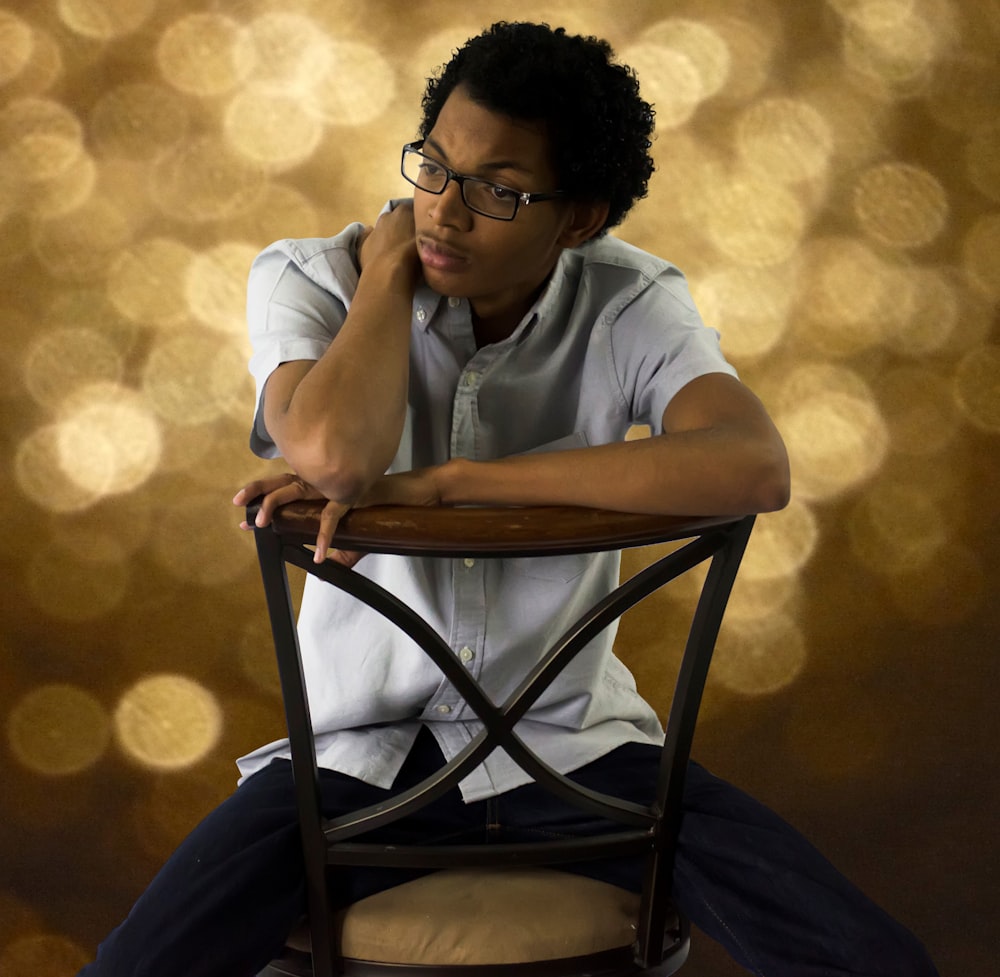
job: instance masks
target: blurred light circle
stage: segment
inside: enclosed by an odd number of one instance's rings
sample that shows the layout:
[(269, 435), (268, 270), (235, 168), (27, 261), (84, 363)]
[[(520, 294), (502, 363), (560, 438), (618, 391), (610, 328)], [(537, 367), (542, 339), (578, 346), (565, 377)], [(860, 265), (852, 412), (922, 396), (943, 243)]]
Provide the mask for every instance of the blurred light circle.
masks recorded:
[(781, 184), (753, 177), (736, 177), (716, 187), (713, 197), (707, 201), (708, 234), (720, 252), (741, 264), (754, 267), (769, 267), (789, 259), (799, 244), (806, 227), (806, 214), (798, 198)]
[(142, 386), (147, 402), (158, 415), (173, 424), (183, 427), (197, 426), (214, 420), (224, 413), (236, 390), (242, 390), (245, 367), (243, 353), (216, 333), (187, 331), (179, 334), (171, 334), (160, 339), (149, 353), (143, 369)]
[(1000, 344), (985, 344), (967, 352), (956, 367), (953, 381), (955, 399), (965, 419), (975, 427), (992, 434), (1000, 434)]
[(778, 345), (786, 331), (790, 298), (787, 277), (765, 268), (727, 267), (710, 272), (692, 283), (692, 291), (704, 321), (720, 331), (724, 350), (731, 359), (752, 361), (764, 357)]
[(236, 241), (228, 241), (196, 254), (188, 266), (184, 283), (184, 294), (190, 311), (198, 321), (220, 332), (243, 340), (246, 334), (246, 282), (250, 267), (258, 251), (256, 247)]
[(855, 215), (861, 227), (869, 237), (889, 247), (918, 248), (933, 242), (945, 228), (949, 213), (949, 205), (946, 193), (937, 178), (927, 170), (906, 163), (890, 162), (874, 166), (861, 175), (855, 187), (853, 203)]
[[(885, 341), (894, 351), (913, 358), (925, 356), (945, 348), (955, 333), (960, 314), (960, 301), (956, 284), (944, 269), (931, 267), (917, 267), (908, 269), (899, 269), (895, 291), (897, 310), (905, 309), (907, 313), (897, 322)], [(905, 275), (907, 280), (903, 283), (898, 275)]]
[(833, 499), (867, 481), (883, 463), (889, 444), (885, 423), (868, 387), (855, 373), (843, 368), (807, 365), (794, 370), (783, 383), (779, 394), (781, 405), (775, 413), (775, 420), (784, 437), (791, 461), (792, 479), (795, 493), (804, 501), (823, 501)]
[(168, 216), (190, 223), (204, 223), (233, 217), (253, 206), (263, 191), (265, 183), (262, 167), (253, 165), (229, 146), (221, 136), (205, 135), (184, 143), (157, 160), (153, 167), (151, 191), (156, 204)]
[(141, 325), (167, 326), (182, 323), (187, 315), (187, 306), (184, 298), (183, 283), (194, 253), (189, 247), (173, 239), (158, 237), (137, 242), (117, 257), (110, 270), (107, 286), (108, 296), (114, 307), (126, 318)]
[(46, 933), (30, 933), (15, 939), (0, 951), (0, 973), (5, 977), (66, 977), (77, 972), (90, 961), (90, 955), (77, 944), (64, 936)]
[(851, 550), (860, 562), (874, 572), (886, 575), (915, 570), (928, 564), (935, 559), (947, 541), (951, 530), (937, 504), (927, 491), (913, 484), (894, 482), (872, 484), (855, 506), (848, 520)]
[(214, 747), (222, 731), (223, 719), (221, 710), (214, 695), (200, 683), (183, 675), (159, 674), (144, 677), (123, 694), (114, 713), (114, 729), (120, 747), (129, 758), (145, 766), (160, 770), (178, 770), (191, 766), (204, 758)]
[(96, 545), (93, 551), (72, 546), (61, 540), (52, 541), (36, 549), (31, 555), (26, 572), (28, 588), (34, 603), (44, 614), (59, 621), (74, 622), (95, 621), (113, 612), (124, 601), (129, 579), (128, 556), (123, 546), (113, 537), (90, 537)]
[(35, 688), (20, 698), (11, 709), (7, 721), (7, 737), (12, 752), (20, 763), (35, 773), (51, 776), (63, 776), (77, 773), (93, 765), (103, 755), (110, 739), (110, 720), (103, 706), (93, 695), (75, 686), (66, 684), (52, 684)]
[(751, 580), (773, 580), (784, 577), (792, 577), (801, 572), (811, 558), (819, 541), (819, 530), (816, 519), (811, 509), (800, 499), (793, 497), (782, 511), (763, 514), (758, 517), (739, 572)]
[(32, 227), (32, 246), (37, 259), (53, 278), (64, 281), (90, 284), (106, 274), (114, 257), (127, 243), (132, 233), (132, 226), (128, 218), (116, 204), (106, 196), (93, 195), (81, 206), (50, 219), (38, 220)]
[(887, 425), (893, 452), (908, 455), (933, 455), (943, 451), (952, 443), (958, 431), (959, 419), (949, 383), (942, 375), (923, 365), (905, 365), (896, 367), (882, 373), (879, 379), (878, 396)]
[(268, 181), (257, 196), (245, 209), (229, 218), (219, 228), (224, 237), (255, 242), (255, 251), (266, 244), (287, 237), (318, 237), (325, 232), (317, 205), (313, 200), (299, 189), (277, 181)]
[(972, 185), (983, 195), (1000, 204), (1000, 125), (983, 126), (974, 132), (965, 147), (966, 173)]
[(762, 3), (755, 3), (749, 17), (725, 14), (702, 19), (726, 46), (729, 57), (729, 65), (725, 82), (718, 94), (725, 99), (743, 101), (755, 97), (763, 89), (771, 75), (777, 39), (773, 30), (769, 29), (768, 21), (776, 19), (763, 16), (766, 6)]
[(237, 86), (249, 73), (254, 64), (241, 56), (240, 40), (242, 29), (237, 21), (221, 13), (209, 12), (183, 14), (160, 35), (156, 55), (161, 74), (168, 83), (180, 91), (197, 96), (210, 97), (227, 93)]
[(252, 75), (254, 86), (265, 92), (297, 96), (301, 97), (311, 91), (320, 79), (326, 75), (335, 56), (330, 37), (318, 21), (299, 12), (273, 10), (254, 18), (236, 39), (236, 55), (239, 63), (253, 66)]
[(311, 157), (318, 147), (323, 134), (322, 123), (303, 106), (301, 95), (267, 92), (254, 86), (237, 93), (228, 104), (224, 120), (224, 130), (227, 141), (237, 152), (272, 171), (277, 172), (293, 168)]
[(26, 388), (38, 404), (51, 408), (56, 407), (68, 394), (81, 385), (104, 381), (114, 383), (121, 379), (124, 367), (122, 354), (108, 335), (93, 328), (83, 327), (56, 327), (42, 333), (29, 344), (23, 363), (22, 372)]
[(116, 384), (96, 383), (81, 388), (69, 396), (59, 408), (58, 445), (61, 469), (66, 477), (85, 491), (105, 495), (119, 494), (136, 489), (150, 478), (156, 469), (161, 449), (160, 425), (146, 402), (137, 392)]
[(621, 60), (636, 71), (644, 99), (655, 105), (657, 130), (663, 131), (679, 127), (689, 121), (706, 95), (702, 78), (696, 66), (686, 54), (667, 46), (643, 41), (628, 47), (621, 52)]
[(32, 431), (18, 443), (14, 459), (14, 475), (19, 488), (23, 495), (34, 504), (51, 512), (64, 513), (81, 511), (93, 505), (101, 496), (100, 492), (84, 489), (67, 477), (61, 465), (60, 441), (61, 431), (58, 424), (49, 424)]
[(0, 147), (7, 165), (11, 166), (20, 178), (28, 183), (43, 182), (57, 177), (74, 164), (83, 152), (83, 127), (74, 112), (56, 100), (34, 97), (24, 97), (11, 100), (0, 111)]
[(709, 675), (709, 683), (720, 685), (741, 695), (754, 696), (773, 694), (790, 685), (801, 673), (807, 658), (805, 641), (800, 628), (791, 617), (781, 612), (764, 618), (725, 624), (720, 632)]
[(962, 266), (974, 287), (993, 302), (1000, 301), (1000, 212), (993, 212), (977, 218), (967, 232), (962, 243), (961, 252)]
[(845, 237), (811, 239), (802, 250), (802, 264), (796, 285), (796, 330), (806, 342), (828, 356), (847, 357), (858, 353), (880, 342), (892, 323), (892, 312), (906, 295), (895, 280), (890, 266), (862, 241)]
[(334, 125), (359, 126), (373, 122), (383, 114), (396, 96), (396, 71), (375, 47), (358, 42), (337, 40), (331, 42), (332, 57), (324, 73), (318, 76), (312, 90), (305, 99), (305, 107), (327, 123)]
[[(41, 95), (52, 90), (63, 75), (65, 69), (62, 45), (37, 20), (30, 25), (31, 41), (29, 57), (16, 73), (0, 83), (8, 86), (7, 95), (11, 98), (27, 95)], [(24, 50), (15, 35), (11, 40), (10, 54), (2, 43), (0, 49), (4, 52), (0, 57), (0, 63), (6, 63), (11, 70), (19, 63)], [(18, 33), (18, 28), (14, 26), (14, 33)], [(0, 35), (0, 42), (5, 39)]]
[[(946, 543), (937, 550), (934, 559), (890, 575), (886, 582), (894, 604), (902, 614), (914, 621), (935, 628), (958, 624), (973, 615), (986, 597), (986, 574), (980, 557), (967, 546), (955, 541)], [(991, 592), (988, 599), (996, 599)]]
[(997, 73), (995, 55), (986, 56), (969, 50), (945, 59), (936, 66), (933, 83), (926, 96), (927, 105), (934, 120), (939, 124), (954, 131), (971, 133), (983, 126), (996, 125), (997, 107), (1000, 102), (1000, 74)]
[(740, 115), (736, 127), (737, 146), (744, 163), (751, 169), (782, 182), (792, 183), (824, 176), (833, 153), (833, 136), (830, 126), (818, 110), (805, 100), (787, 97), (772, 97), (755, 101)]
[(938, 54), (938, 38), (929, 23), (915, 12), (911, 0), (869, 0), (854, 6), (847, 23), (844, 41), (844, 56), (846, 65), (866, 78), (878, 81), (892, 88), (911, 85), (925, 76)]
[(10, 10), (0, 8), (0, 86), (17, 77), (31, 61), (34, 49), (34, 33), (30, 24)]
[(106, 91), (95, 104), (90, 114), (89, 134), (100, 153), (132, 160), (150, 160), (186, 138), (190, 125), (190, 113), (183, 95), (165, 85), (153, 82), (140, 81), (116, 86)]
[(35, 216), (44, 219), (53, 218), (69, 213), (85, 204), (94, 193), (98, 180), (98, 173), (95, 161), (88, 153), (82, 153), (64, 170), (55, 177), (28, 186), (23, 206)]
[(156, 0), (58, 0), (58, 10), (60, 18), (71, 30), (88, 38), (105, 41), (113, 40), (134, 31), (144, 23), (156, 7)]
[[(651, 45), (665, 47), (682, 54), (697, 71), (703, 98), (708, 98), (718, 93), (726, 83), (730, 69), (730, 54), (728, 44), (712, 25), (703, 21), (679, 17), (672, 17), (654, 23), (643, 32), (642, 41)], [(648, 101), (649, 93), (643, 93)]]

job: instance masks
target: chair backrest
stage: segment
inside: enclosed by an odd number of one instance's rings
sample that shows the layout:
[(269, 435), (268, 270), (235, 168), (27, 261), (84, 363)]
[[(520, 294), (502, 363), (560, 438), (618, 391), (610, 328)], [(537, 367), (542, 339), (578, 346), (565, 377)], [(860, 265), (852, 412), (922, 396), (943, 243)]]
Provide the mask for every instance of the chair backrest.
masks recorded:
[[(657, 969), (671, 943), (686, 942), (686, 927), (679, 935), (670, 890), (685, 774), (706, 675), (725, 608), (755, 517), (672, 517), (564, 507), (376, 507), (351, 510), (339, 525), (332, 545), (343, 549), (417, 556), (496, 558), (596, 552), (671, 541), (684, 543), (610, 592), (540, 655), (538, 661), (504, 703), (494, 703), (440, 636), (414, 611), (365, 576), (331, 561), (315, 565), (310, 547), (318, 531), (321, 503), (291, 503), (278, 510), (270, 526), (255, 532), (286, 714), (306, 870), (313, 974), (328, 977), (348, 969), (335, 941), (329, 908), (326, 874), (329, 865), (372, 865), (431, 868), (557, 865), (591, 858), (642, 854), (646, 865), (634, 944), (599, 960), (604, 973), (625, 974)], [(315, 749), (286, 569), (290, 563), (349, 593), (403, 629), (427, 654), (482, 721), (483, 731), (452, 761), (418, 785), (387, 802), (329, 821), (320, 812)], [(516, 724), (560, 672), (593, 638), (635, 604), (669, 581), (707, 560), (711, 562), (692, 621), (669, 712), (655, 803), (647, 808), (578, 786), (535, 755), (517, 735)], [(620, 825), (618, 831), (589, 838), (536, 843), (447, 846), (389, 846), (364, 842), (364, 833), (408, 814), (455, 786), (497, 747), (502, 749), (541, 785), (569, 803)], [(579, 961), (546, 961), (545, 974), (576, 973)], [(255, 502), (248, 509), (248, 523), (254, 526)]]

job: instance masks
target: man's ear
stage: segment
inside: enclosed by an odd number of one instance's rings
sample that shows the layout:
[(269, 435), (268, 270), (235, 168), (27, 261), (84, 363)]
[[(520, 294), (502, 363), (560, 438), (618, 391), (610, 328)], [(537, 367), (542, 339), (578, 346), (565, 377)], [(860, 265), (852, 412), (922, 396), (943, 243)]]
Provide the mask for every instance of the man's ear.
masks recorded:
[(588, 241), (601, 231), (607, 219), (609, 208), (608, 201), (574, 201), (571, 205), (570, 217), (560, 236), (558, 244), (565, 248), (574, 248)]

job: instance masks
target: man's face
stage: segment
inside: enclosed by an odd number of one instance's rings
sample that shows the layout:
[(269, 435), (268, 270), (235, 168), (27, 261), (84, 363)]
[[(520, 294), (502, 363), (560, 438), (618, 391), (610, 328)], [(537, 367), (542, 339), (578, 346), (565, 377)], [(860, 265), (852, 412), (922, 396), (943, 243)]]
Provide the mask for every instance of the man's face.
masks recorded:
[[(554, 266), (562, 249), (579, 243), (570, 230), (574, 206), (566, 201), (538, 202), (520, 207), (513, 221), (499, 221), (472, 212), (464, 205), (459, 186), (452, 180), (440, 196), (414, 188), (414, 211), (418, 249), (427, 283), (442, 295), (468, 298), (478, 319), (509, 321), (511, 329), (530, 306)], [(474, 103), (459, 85), (447, 99), (434, 126), (423, 143), (422, 152), (463, 175), (479, 177), (524, 192), (549, 192), (559, 189), (550, 158), (548, 137), (540, 125), (513, 120)]]

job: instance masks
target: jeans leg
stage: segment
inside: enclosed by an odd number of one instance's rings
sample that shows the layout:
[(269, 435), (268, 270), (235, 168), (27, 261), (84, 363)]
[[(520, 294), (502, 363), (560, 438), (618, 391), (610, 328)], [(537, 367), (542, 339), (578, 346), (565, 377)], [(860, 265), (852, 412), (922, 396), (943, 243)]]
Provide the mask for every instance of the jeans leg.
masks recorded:
[(685, 792), (685, 808), (677, 851), (673, 887), (675, 902), (694, 924), (721, 943), (736, 960), (753, 973), (768, 977), (933, 977), (938, 973), (920, 942), (851, 883), (790, 825), (752, 798), (692, 763), (689, 768)]

